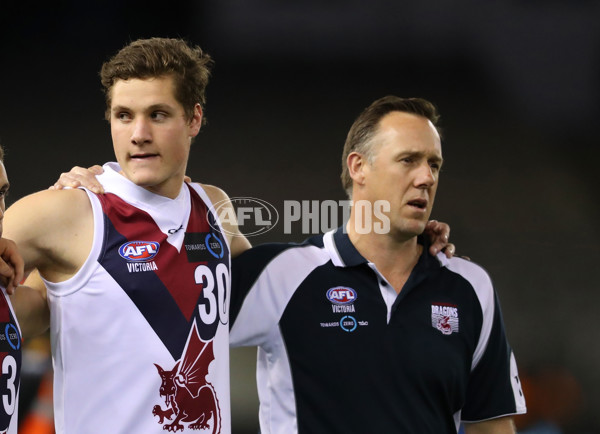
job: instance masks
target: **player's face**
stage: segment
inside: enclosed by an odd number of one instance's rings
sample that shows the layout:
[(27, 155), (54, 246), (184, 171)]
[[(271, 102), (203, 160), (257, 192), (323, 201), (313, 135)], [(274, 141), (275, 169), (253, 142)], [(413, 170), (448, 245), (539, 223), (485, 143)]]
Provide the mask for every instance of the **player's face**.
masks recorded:
[(366, 199), (373, 203), (378, 200), (387, 200), (391, 209), (386, 213), (389, 218), (392, 234), (406, 239), (422, 233), (431, 213), (437, 188), (440, 170), (442, 163), (441, 143), (439, 135), (432, 123), (424, 117), (402, 112), (392, 112), (381, 119), (374, 144), (374, 157), (371, 163), (365, 164), (363, 193)]
[(112, 90), (110, 125), (115, 155), (124, 175), (134, 183), (158, 194), (172, 198), (178, 195), (182, 185), (186, 169), (192, 138), (198, 134), (201, 125), (202, 113), (199, 103), (195, 109), (195, 114), (191, 121), (186, 118), (183, 106), (174, 98), (174, 86), (172, 77), (120, 80), (115, 83)]
[(5, 205), (5, 199), (8, 193), (9, 188), (9, 184), (6, 171), (4, 164), (0, 161), (0, 236), (2, 235), (3, 229), (3, 220), (6, 203)]

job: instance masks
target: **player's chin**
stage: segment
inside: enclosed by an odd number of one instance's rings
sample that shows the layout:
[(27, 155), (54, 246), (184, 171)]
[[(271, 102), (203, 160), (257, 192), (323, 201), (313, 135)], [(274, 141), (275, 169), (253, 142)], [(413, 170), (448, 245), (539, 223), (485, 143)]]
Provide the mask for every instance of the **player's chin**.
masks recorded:
[(143, 169), (143, 170), (138, 169), (125, 174), (130, 181), (141, 187), (147, 187), (155, 185), (160, 183), (160, 178), (158, 171), (156, 170)]

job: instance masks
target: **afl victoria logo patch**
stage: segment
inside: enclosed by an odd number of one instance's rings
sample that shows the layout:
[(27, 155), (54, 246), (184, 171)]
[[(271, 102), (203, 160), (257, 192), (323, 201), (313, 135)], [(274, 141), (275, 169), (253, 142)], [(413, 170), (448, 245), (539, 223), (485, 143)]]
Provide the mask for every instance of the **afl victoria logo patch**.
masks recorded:
[(119, 255), (123, 258), (129, 261), (140, 262), (146, 262), (152, 260), (157, 254), (159, 250), (159, 243), (151, 241), (131, 241), (120, 246), (119, 251)]
[(329, 289), (326, 294), (328, 300), (335, 304), (341, 305), (345, 305), (353, 303), (357, 298), (357, 294), (355, 290), (351, 288), (342, 286), (338, 286)]

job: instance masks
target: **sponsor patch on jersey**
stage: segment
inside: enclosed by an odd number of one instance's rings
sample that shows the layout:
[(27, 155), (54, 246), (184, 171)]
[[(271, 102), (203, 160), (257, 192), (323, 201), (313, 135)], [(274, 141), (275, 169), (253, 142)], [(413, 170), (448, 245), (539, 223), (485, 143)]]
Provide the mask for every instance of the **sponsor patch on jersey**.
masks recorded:
[(346, 332), (354, 332), (359, 327), (364, 327), (369, 325), (368, 321), (362, 320), (357, 320), (354, 316), (348, 315), (344, 315), (339, 321), (321, 322), (320, 325), (321, 328), (339, 328)]
[(225, 251), (223, 241), (220, 236), (212, 232), (201, 232), (197, 233), (185, 233), (184, 243), (188, 260), (190, 262), (204, 262), (223, 258)]
[(18, 330), (15, 324), (11, 323), (0, 323), (0, 352), (4, 353), (8, 353), (12, 350), (18, 350), (21, 345), (21, 338)]
[(354, 289), (347, 287), (341, 286), (337, 286), (327, 290), (326, 296), (328, 300), (336, 305), (348, 305), (354, 303), (357, 298), (357, 293)]
[(126, 260), (136, 262), (147, 262), (153, 259), (158, 254), (159, 248), (159, 243), (151, 241), (130, 241), (120, 246), (119, 251), (119, 255)]
[(448, 335), (459, 332), (459, 320), (458, 307), (455, 305), (444, 303), (432, 304), (431, 316), (432, 326), (443, 334)]

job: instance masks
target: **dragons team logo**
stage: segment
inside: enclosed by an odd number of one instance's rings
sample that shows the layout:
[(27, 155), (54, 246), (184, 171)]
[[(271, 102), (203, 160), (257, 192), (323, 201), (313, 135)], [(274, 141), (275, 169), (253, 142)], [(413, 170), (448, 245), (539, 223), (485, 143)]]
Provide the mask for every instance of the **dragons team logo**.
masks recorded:
[(431, 316), (432, 326), (445, 335), (449, 335), (453, 333), (457, 333), (459, 330), (459, 324), (458, 307), (451, 304), (442, 303), (431, 306), (432, 310)]
[[(200, 338), (195, 321), (181, 358), (171, 370), (166, 370), (155, 364), (161, 379), (159, 394), (166, 401), (164, 410), (160, 405), (155, 405), (152, 411), (153, 415), (159, 418), (158, 423), (164, 424), (163, 429), (171, 432), (184, 431), (186, 425), (191, 430), (201, 430), (212, 428), (211, 434), (219, 434), (221, 429), (221, 416), (215, 389), (206, 379), (210, 363), (215, 359), (213, 351), (213, 341), (204, 341)], [(165, 423), (167, 419), (170, 423)]]

